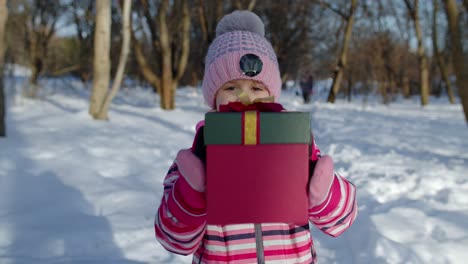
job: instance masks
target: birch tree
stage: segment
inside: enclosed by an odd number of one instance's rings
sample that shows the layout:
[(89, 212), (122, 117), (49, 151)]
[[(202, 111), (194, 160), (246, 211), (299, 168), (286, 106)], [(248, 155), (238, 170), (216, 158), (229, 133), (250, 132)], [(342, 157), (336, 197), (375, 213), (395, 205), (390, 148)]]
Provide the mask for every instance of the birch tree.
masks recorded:
[(0, 0), (0, 137), (6, 137), (5, 115), (6, 109), (6, 105), (4, 93), (4, 78), (3, 80), (4, 72), (4, 52), (6, 48), (5, 33), (6, 22), (8, 17), (8, 10), (6, 0)]
[(109, 88), (110, 74), (110, 59), (109, 55), (110, 49), (111, 25), (111, 0), (96, 0), (96, 28), (94, 38), (93, 78), (93, 86), (90, 101), (89, 113), (93, 118), (98, 119), (104, 100)]
[(108, 120), (108, 110), (111, 103), (120, 88), (124, 75), (125, 67), (129, 51), (130, 41), (131, 21), (130, 17), (131, 11), (131, 0), (124, 0), (122, 14), (123, 12), (123, 25), (122, 29), (123, 41), (117, 71), (110, 92), (105, 94), (107, 95), (103, 98), (102, 97), (103, 102), (101, 108), (95, 118), (101, 120)]

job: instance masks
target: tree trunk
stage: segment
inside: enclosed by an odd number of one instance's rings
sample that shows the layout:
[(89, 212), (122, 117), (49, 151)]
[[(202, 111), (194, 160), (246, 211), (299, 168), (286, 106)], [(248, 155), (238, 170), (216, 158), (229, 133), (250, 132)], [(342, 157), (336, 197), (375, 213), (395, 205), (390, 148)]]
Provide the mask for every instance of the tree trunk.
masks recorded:
[(409, 83), (409, 78), (407, 76), (403, 76), (402, 80), (403, 94), (404, 98), (408, 99), (409, 97), (410, 99), (411, 93)]
[(111, 103), (120, 88), (123, 79), (125, 67), (129, 51), (130, 41), (130, 28), (131, 0), (124, 0), (123, 5), (123, 29), (122, 27), (123, 42), (118, 67), (110, 93), (106, 96), (103, 104), (101, 109), (98, 114), (97, 119), (104, 120), (108, 120), (108, 110)]
[[(169, 5), (168, 0), (162, 0), (158, 13), (159, 31), (159, 41), (161, 52), (161, 94), (160, 96), (161, 100), (160, 104), (162, 109), (171, 110), (175, 108), (175, 91), (179, 81), (185, 70), (187, 63), (189, 54), (190, 42), (190, 14), (188, 8), (187, 1), (182, 1), (182, 15), (181, 20), (182, 34), (180, 46), (181, 50), (177, 61), (173, 61), (173, 55), (175, 47), (171, 47), (171, 36), (168, 27), (166, 13)], [(174, 72), (172, 63), (177, 64)]]
[(441, 75), (442, 78), (445, 84), (450, 103), (455, 105), (455, 98), (453, 92), (453, 91), (447, 70), (443, 59), (441, 54), (440, 53), (437, 40), (438, 40), (437, 22), (438, 4), (438, 0), (433, 0), (433, 40), (432, 38), (434, 52)]
[(407, 6), (413, 21), (415, 28), (416, 35), (418, 42), (418, 49), (417, 51), (418, 55), (419, 69), (420, 73), (419, 77), (420, 79), (420, 83), (421, 103), (423, 106), (428, 104), (429, 88), (429, 70), (422, 37), (422, 30), (420, 25), (419, 16), (418, 11), (419, 13), (419, 0), (414, 0), (414, 6), (411, 6), (409, 0), (404, 0)]
[(353, 83), (352, 76), (353, 75), (349, 74), (348, 79), (348, 85), (347, 96), (348, 102), (351, 102), (352, 98), (351, 99), (352, 95), (352, 91)]
[(395, 93), (396, 88), (395, 79), (394, 75), (391, 69), (392, 68), (386, 67), (387, 85), (387, 97), (388, 103), (393, 102), (394, 98), (396, 91)]
[(223, 11), (224, 5), (223, 1), (214, 0), (210, 1), (206, 5), (204, 4), (208, 1), (200, 0), (198, 2), (199, 9), (198, 7), (199, 21), (201, 27), (202, 35), (205, 47), (207, 48), (212, 41), (215, 37), (215, 33), (217, 22), (220, 20), (224, 13)]
[(463, 51), (461, 32), (459, 25), (459, 11), (455, 0), (444, 0), (444, 4), (447, 16), (448, 24), (448, 28), (450, 33), (450, 37), (452, 46), (452, 59), (456, 77), (456, 82), (460, 99), (463, 107), (466, 121), (468, 122), (468, 67), (466, 63), (467, 59), (464, 54)]
[(187, 1), (185, 0), (182, 3), (182, 19), (181, 17), (182, 28), (181, 49), (179, 59), (177, 62), (176, 74), (172, 84), (171, 93), (171, 102), (170, 109), (175, 109), (175, 103), (176, 89), (179, 83), (179, 82), (183, 75), (187, 66), (190, 50), (190, 20), (191, 18), (189, 10)]
[(139, 66), (141, 72), (145, 80), (152, 86), (156, 93), (157, 92), (160, 96), (162, 92), (161, 89), (161, 82), (159, 77), (152, 71), (151, 67), (148, 63), (142, 49), (140, 44), (136, 38), (132, 35), (132, 40), (135, 57)]
[[(421, 97), (421, 105), (428, 105), (429, 87), (429, 69), (427, 59), (425, 52), (422, 36), (422, 30), (420, 24), (418, 12), (418, 7), (415, 10), (415, 20), (414, 18), (416, 32), (418, 41), (418, 56), (420, 72)], [(417, 7), (418, 0), (415, 0), (416, 5)]]
[(357, 4), (357, 0), (352, 0), (350, 8), (349, 15), (346, 17), (347, 23), (344, 36), (343, 43), (340, 56), (336, 67), (334, 73), (333, 83), (327, 100), (328, 102), (333, 103), (335, 102), (336, 96), (339, 91), (341, 82), (342, 81), (343, 73), (347, 63), (347, 57), (348, 47), (351, 37), (354, 21), (355, 11)]
[(170, 105), (170, 109), (175, 109), (175, 98), (176, 92), (177, 82), (173, 82), (173, 85), (171, 91)]
[(6, 103), (4, 89), (4, 52), (6, 48), (5, 34), (6, 30), (6, 23), (8, 16), (8, 8), (5, 0), (0, 0), (0, 137), (6, 137), (6, 126), (5, 122), (6, 112)]
[(397, 87), (395, 79), (396, 78), (392, 75), (390, 82), (391, 92), (391, 98), (392, 102), (395, 101), (397, 93), (398, 93), (397, 91)]
[[(141, 6), (143, 12), (146, 20), (151, 21), (149, 31), (152, 40), (155, 47), (152, 54), (158, 64), (157, 70), (153, 69), (147, 61), (147, 59), (135, 34), (131, 35), (137, 61), (144, 78), (148, 82), (155, 88), (160, 97), (160, 108), (167, 110), (171, 110), (175, 108), (175, 90), (185, 70), (188, 60), (190, 48), (190, 14), (186, 0), (176, 2), (165, 0), (161, 0), (157, 10), (156, 19), (153, 20), (147, 4)], [(176, 21), (176, 24), (172, 23), (168, 26), (168, 21)], [(155, 25), (158, 29), (150, 28)]]
[(94, 39), (93, 78), (93, 87), (90, 99), (90, 105), (89, 112), (92, 117), (96, 119), (103, 104), (105, 95), (106, 95), (109, 88), (110, 70), (110, 60), (109, 53), (110, 49), (111, 23), (111, 0), (96, 0), (96, 27)]
[(161, 85), (162, 93), (160, 96), (160, 102), (161, 108), (167, 110), (171, 110), (172, 78), (173, 80), (172, 71), (172, 54), (170, 44), (170, 38), (168, 29), (167, 24), (166, 14), (168, 6), (168, 0), (162, 0), (158, 12), (159, 31), (160, 35), (159, 36), (162, 59), (161, 64), (162, 68), (161, 75)]
[[(31, 71), (31, 75), (29, 79), (29, 86), (26, 92), (26, 96), (30, 98), (36, 98), (39, 91), (38, 79), (43, 67), (43, 61), (37, 51), (35, 52), (33, 53), (32, 62), (30, 66)], [(36, 48), (32, 49), (37, 50), (37, 46)], [(32, 45), (37, 45), (37, 43), (36, 43)]]
[(203, 42), (207, 44), (209, 39), (212, 40), (209, 37), (210, 32), (208, 30), (208, 24), (206, 16), (206, 13), (203, 0), (199, 0), (198, 5), (198, 17), (201, 29), (202, 34)]
[(195, 71), (192, 71), (191, 76), (191, 80), (190, 85), (195, 88), (197, 87), (198, 83), (199, 82), (198, 77)]
[(175, 90), (177, 84), (182, 77), (187, 65), (190, 51), (190, 18), (191, 20), (190, 13), (188, 7), (187, 1), (184, 0), (182, 4), (183, 13), (181, 18), (182, 24), (182, 30), (181, 49), (181, 53), (179, 57), (179, 61), (177, 63), (177, 73), (175, 78), (176, 84), (174, 87)]
[(20, 19), (24, 31), (16, 33), (21, 35), (25, 45), (24, 51), (30, 63), (31, 75), (29, 81), (29, 85), (23, 92), (24, 96), (34, 97), (38, 94), (39, 87), (37, 84), (39, 76), (43, 70), (44, 63), (47, 57), (49, 43), (55, 32), (55, 28), (59, 15), (63, 13), (63, 5), (62, 1), (22, 1), (23, 14)]

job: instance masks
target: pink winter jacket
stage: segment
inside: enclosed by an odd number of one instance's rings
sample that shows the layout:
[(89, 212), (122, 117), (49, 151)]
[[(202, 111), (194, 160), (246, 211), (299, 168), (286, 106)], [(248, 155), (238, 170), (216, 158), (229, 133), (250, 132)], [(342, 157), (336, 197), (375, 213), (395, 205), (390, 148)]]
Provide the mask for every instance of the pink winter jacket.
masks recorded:
[[(206, 203), (204, 193), (193, 190), (181, 175), (178, 166), (175, 162), (170, 168), (164, 181), (164, 193), (155, 218), (155, 231), (157, 240), (169, 251), (183, 255), (194, 254), (192, 263), (316, 263), (316, 255), (308, 224), (301, 226), (282, 223), (240, 224), (221, 226), (206, 224)], [(325, 200), (320, 204), (309, 209), (309, 221), (323, 232), (334, 237), (338, 236), (351, 226), (357, 216), (356, 187), (335, 172), (334, 180)], [(321, 158), (320, 151), (314, 143), (314, 147), (310, 158), (313, 162)]]

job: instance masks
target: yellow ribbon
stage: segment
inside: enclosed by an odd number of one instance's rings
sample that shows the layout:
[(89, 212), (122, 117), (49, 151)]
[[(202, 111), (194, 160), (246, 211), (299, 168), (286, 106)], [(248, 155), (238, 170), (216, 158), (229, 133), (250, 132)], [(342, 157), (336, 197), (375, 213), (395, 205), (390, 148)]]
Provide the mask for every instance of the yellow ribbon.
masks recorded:
[[(244, 145), (257, 145), (257, 111), (246, 111), (244, 114)], [(257, 98), (251, 101), (247, 93), (243, 92), (239, 92), (237, 95), (241, 104), (248, 105), (259, 102), (274, 102), (274, 96), (270, 96), (262, 98)]]
[(256, 145), (257, 143), (257, 111), (246, 111), (244, 114), (244, 145)]

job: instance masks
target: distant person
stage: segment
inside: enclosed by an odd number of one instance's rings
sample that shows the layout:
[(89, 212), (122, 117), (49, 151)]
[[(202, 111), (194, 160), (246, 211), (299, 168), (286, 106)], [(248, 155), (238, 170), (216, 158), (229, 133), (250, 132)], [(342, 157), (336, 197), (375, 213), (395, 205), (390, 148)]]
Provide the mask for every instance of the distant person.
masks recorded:
[[(316, 263), (316, 255), (309, 228), (309, 223), (301, 226), (285, 223), (260, 223), (220, 225), (207, 225), (206, 184), (205, 174), (206, 162), (206, 148), (204, 142), (204, 124), (202, 120), (197, 126), (197, 131), (191, 148), (179, 151), (164, 180), (164, 193), (156, 215), (155, 224), (156, 237), (163, 247), (176, 254), (185, 255), (193, 254), (193, 263)], [(281, 92), (281, 80), (276, 55), (271, 45), (264, 36), (264, 24), (258, 16), (248, 11), (235, 11), (223, 17), (217, 26), (216, 37), (210, 46), (208, 51), (202, 86), (203, 95), (208, 106), (214, 111), (218, 111), (229, 103), (239, 101), (241, 92), (251, 100), (273, 96), (276, 101)], [(305, 191), (308, 195), (308, 217), (310, 222), (326, 234), (335, 237), (341, 234), (351, 226), (357, 216), (356, 187), (334, 171), (333, 161), (330, 156), (323, 156), (312, 139), (309, 161), (309, 181)]]
[(300, 85), (302, 93), (303, 99), (304, 99), (304, 103), (306, 103), (310, 102), (311, 97), (313, 93), (314, 81), (313, 75), (310, 74), (306, 75), (307, 76), (301, 80)]

